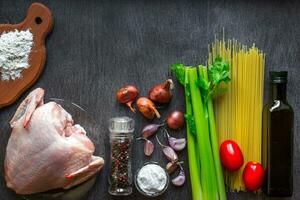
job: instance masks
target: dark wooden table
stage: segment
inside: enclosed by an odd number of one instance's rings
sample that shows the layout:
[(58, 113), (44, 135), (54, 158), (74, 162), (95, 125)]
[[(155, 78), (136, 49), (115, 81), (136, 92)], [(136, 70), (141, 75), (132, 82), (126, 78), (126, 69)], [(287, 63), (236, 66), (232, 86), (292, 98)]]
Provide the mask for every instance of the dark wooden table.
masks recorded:
[[(52, 1), (41, 1), (52, 10), (55, 18), (55, 25), (52, 33), (47, 39), (47, 61), (45, 69), (39, 80), (31, 89), (38, 87), (46, 88), (46, 97), (56, 97), (73, 101), (85, 108), (98, 122), (106, 141), (108, 141), (107, 121), (110, 117), (128, 115), (135, 118), (137, 134), (141, 127), (148, 122), (138, 114), (133, 115), (127, 108), (116, 103), (114, 98), (116, 89), (125, 84), (131, 83), (140, 87), (142, 95), (146, 95), (149, 88), (156, 83), (163, 81), (167, 78), (170, 64), (177, 62), (181, 62), (192, 65), (206, 62), (207, 54), (207, 45), (213, 41), (216, 32), (222, 38), (222, 31), (224, 27), (227, 38), (235, 38), (247, 45), (254, 43), (267, 54), (266, 70), (289, 70), (288, 98), (295, 111), (294, 195), (292, 199), (300, 199), (300, 153), (298, 131), (299, 112), (300, 58), (300, 3), (291, 1), (205, 1), (201, 2), (169, 1), (102, 1), (98, 0), (90, 1), (86, 0)], [(32, 1), (0, 0), (0, 23), (17, 23), (23, 20), (27, 10)], [(21, 100), (15, 104), (0, 110), (0, 163), (3, 163), (6, 145), (10, 134), (9, 121)], [(107, 192), (108, 188), (107, 179), (108, 167), (106, 166), (96, 184), (85, 199), (111, 199)], [(144, 158), (142, 150), (142, 143), (136, 142), (134, 146), (133, 168), (135, 170), (147, 161), (157, 161), (165, 165), (165, 161), (160, 151), (156, 151), (150, 159)], [(157, 199), (191, 199), (189, 180), (182, 189), (171, 186), (163, 196)], [(168, 110), (177, 109), (184, 110), (183, 89), (178, 85), (173, 100), (169, 107), (161, 111), (164, 117)], [(0, 200), (18, 199), (14, 193), (6, 188), (3, 176), (3, 164), (0, 164)], [(268, 199), (265, 197), (252, 194), (234, 194), (228, 193), (228, 199)], [(131, 196), (123, 199), (145, 199), (135, 190)], [(187, 170), (186, 151), (179, 155), (185, 161)], [(178, 135), (182, 136), (186, 133), (182, 131)], [(264, 91), (268, 91), (267, 83)]]

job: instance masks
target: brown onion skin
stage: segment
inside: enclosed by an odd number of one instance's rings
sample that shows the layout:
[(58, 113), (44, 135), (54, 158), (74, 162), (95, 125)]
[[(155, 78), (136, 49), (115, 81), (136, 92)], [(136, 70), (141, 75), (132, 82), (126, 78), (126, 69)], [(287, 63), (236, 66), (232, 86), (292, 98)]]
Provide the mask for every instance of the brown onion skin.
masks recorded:
[(174, 111), (172, 112), (168, 115), (168, 116), (166, 121), (169, 128), (176, 130), (177, 130), (183, 127), (184, 125), (184, 114), (180, 111)]
[(117, 101), (121, 103), (125, 103), (131, 110), (133, 112), (135, 112), (135, 109), (131, 106), (132, 102), (136, 99), (139, 94), (139, 90), (135, 86), (131, 85), (126, 85), (118, 90), (117, 93), (116, 97)]
[(178, 167), (178, 164), (175, 162), (169, 162), (168, 164), (167, 162), (166, 169), (167, 173), (168, 171), (168, 174), (172, 174)]
[(149, 99), (157, 103), (160, 103), (165, 104), (170, 102), (173, 96), (171, 91), (173, 83), (171, 79), (169, 79), (164, 82), (165, 83), (161, 83), (157, 85), (156, 85), (149, 90)]
[(136, 104), (138, 108), (138, 109), (143, 115), (145, 117), (148, 119), (154, 119), (154, 118), (156, 115), (159, 119), (160, 117), (160, 115), (156, 108), (154, 103), (149, 99), (145, 97), (141, 97), (137, 100)]

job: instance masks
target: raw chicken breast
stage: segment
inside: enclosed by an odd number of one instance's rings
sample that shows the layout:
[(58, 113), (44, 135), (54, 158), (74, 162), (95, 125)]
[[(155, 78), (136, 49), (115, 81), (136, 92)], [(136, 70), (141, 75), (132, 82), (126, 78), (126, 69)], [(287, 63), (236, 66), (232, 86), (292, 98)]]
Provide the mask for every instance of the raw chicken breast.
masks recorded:
[(94, 145), (86, 135), (84, 128), (77, 124), (74, 125), (72, 116), (68, 113), (58, 104), (54, 102), (43, 104), (44, 90), (39, 87), (29, 94), (19, 107), (11, 121), (12, 132), (7, 145), (5, 161), (5, 178), (7, 186), (19, 194), (30, 194), (58, 188), (69, 188), (83, 182), (92, 176), (103, 167), (104, 161), (101, 157), (93, 156), (95, 148)]

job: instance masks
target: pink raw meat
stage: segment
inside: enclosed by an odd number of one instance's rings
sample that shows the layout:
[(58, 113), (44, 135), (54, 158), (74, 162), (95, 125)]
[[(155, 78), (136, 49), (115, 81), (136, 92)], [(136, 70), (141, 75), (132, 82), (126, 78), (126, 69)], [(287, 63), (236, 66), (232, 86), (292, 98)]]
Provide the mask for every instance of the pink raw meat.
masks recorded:
[(29, 94), (19, 107), (11, 121), (12, 132), (7, 145), (5, 161), (5, 179), (8, 187), (12, 189), (19, 194), (30, 194), (58, 188), (63, 188), (67, 189), (83, 182), (92, 176), (102, 168), (104, 164), (103, 158), (93, 155), (95, 148), (93, 143), (86, 135), (84, 128), (79, 125), (74, 123), (71, 115), (64, 110), (60, 105), (54, 102), (43, 104), (44, 90), (39, 87)]

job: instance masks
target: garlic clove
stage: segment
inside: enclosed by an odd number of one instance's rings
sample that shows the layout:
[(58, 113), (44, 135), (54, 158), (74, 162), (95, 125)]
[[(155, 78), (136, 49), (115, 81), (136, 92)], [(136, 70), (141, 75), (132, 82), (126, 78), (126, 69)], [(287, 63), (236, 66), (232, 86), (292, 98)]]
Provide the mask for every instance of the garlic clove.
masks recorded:
[(158, 143), (162, 148), (162, 150), (167, 159), (172, 162), (177, 162), (178, 160), (178, 156), (174, 150), (169, 146), (163, 145), (158, 138), (157, 134), (156, 137), (156, 139)]
[(146, 139), (144, 145), (144, 154), (147, 156), (151, 156), (154, 150), (154, 145), (151, 141)]
[(163, 150), (162, 150), (164, 154), (169, 161), (174, 162), (178, 161), (178, 157), (176, 153), (171, 147), (167, 146), (163, 147)]
[(150, 125), (146, 125), (142, 130), (142, 134), (144, 138), (148, 138), (155, 134), (161, 126), (165, 125), (163, 124), (148, 124)]
[(184, 149), (186, 145), (186, 139), (184, 138), (179, 139), (171, 137), (169, 139), (169, 143), (172, 148), (177, 151), (180, 151)]
[(181, 138), (177, 139), (178, 138), (172, 137), (170, 136), (166, 129), (164, 129), (166, 136), (167, 136), (170, 147), (171, 147), (176, 151), (180, 151), (184, 149), (186, 145), (186, 140), (185, 138)]
[(186, 180), (185, 175), (185, 174), (183, 170), (181, 170), (177, 177), (176, 177), (173, 179), (172, 180), (173, 185), (178, 186), (182, 186), (185, 182), (185, 178)]
[(167, 174), (171, 174), (178, 168), (178, 164), (173, 162), (169, 162), (166, 166), (166, 171), (169, 173)]

